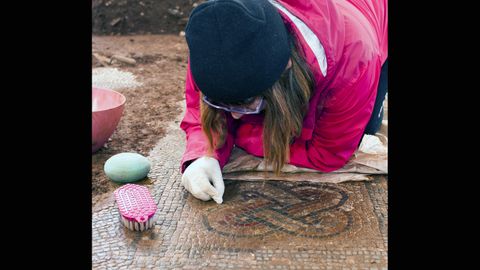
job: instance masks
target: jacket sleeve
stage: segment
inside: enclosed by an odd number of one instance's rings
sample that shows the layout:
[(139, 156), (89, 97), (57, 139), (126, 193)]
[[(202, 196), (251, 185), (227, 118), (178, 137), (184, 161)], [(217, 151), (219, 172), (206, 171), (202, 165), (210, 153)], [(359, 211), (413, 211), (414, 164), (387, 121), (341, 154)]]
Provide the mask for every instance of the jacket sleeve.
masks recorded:
[[(192, 78), (189, 64), (188, 62), (187, 70), (185, 91), (186, 107), (186, 111), (182, 121), (180, 124), (181, 129), (186, 133), (186, 147), (181, 162), (181, 173), (183, 173), (189, 163), (194, 160), (207, 154), (208, 142), (206, 135), (202, 132), (200, 113), (200, 98), (199, 91)], [(223, 147), (214, 151), (214, 156), (219, 162), (222, 169), (228, 161), (233, 147), (234, 138), (233, 137), (233, 118), (227, 116), (228, 133), (226, 141)]]
[(311, 139), (307, 141), (297, 139), (290, 147), (290, 159), (289, 163), (297, 166), (310, 168), (325, 172), (330, 172), (341, 168), (347, 163), (358, 146), (370, 117), (373, 110), (378, 82), (378, 72), (376, 72), (376, 64), (371, 64), (362, 74), (357, 80), (338, 91), (333, 91), (331, 96), (327, 98), (323, 110), (316, 120), (314, 132)]

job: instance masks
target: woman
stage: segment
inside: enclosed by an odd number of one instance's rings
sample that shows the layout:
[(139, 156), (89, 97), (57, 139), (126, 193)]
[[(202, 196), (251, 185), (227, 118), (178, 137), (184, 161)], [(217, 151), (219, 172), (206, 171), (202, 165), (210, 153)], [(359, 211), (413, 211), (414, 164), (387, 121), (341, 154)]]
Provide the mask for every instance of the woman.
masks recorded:
[(373, 134), (378, 130), (382, 115), (382, 106), (386, 91), (386, 72), (387, 46), (387, 0), (312, 0), (308, 1), (280, 0), (213, 0), (201, 4), (192, 11), (186, 30), (186, 38), (189, 49), (189, 62), (186, 81), (186, 96), (187, 110), (181, 125), (187, 136), (187, 145), (181, 162), (182, 184), (195, 197), (202, 200), (214, 199), (218, 203), (222, 202), (224, 186), (221, 170), (228, 160), (233, 146), (240, 147), (248, 153), (260, 157), (278, 174), (285, 163), (327, 172), (343, 167), (357, 148), (364, 134)]

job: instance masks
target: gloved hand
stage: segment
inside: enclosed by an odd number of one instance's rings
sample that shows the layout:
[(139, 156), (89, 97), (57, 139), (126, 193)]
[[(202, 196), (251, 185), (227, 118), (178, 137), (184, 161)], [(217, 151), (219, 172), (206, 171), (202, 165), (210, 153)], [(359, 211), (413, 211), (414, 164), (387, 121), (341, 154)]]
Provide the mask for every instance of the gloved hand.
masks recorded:
[(223, 196), (225, 188), (221, 170), (219, 162), (215, 158), (204, 156), (192, 162), (185, 170), (182, 176), (181, 183), (193, 196), (201, 200), (206, 201), (212, 199), (220, 205), (223, 201)]

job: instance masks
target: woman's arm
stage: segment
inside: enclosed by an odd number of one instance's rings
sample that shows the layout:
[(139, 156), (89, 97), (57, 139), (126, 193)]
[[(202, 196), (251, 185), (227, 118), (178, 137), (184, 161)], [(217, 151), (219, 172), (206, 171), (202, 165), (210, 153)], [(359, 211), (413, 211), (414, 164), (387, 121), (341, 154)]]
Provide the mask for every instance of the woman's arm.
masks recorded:
[(371, 64), (364, 69), (361, 76), (347, 87), (342, 87), (341, 91), (337, 91), (329, 98), (323, 111), (316, 121), (314, 132), (311, 140), (305, 141), (298, 139), (290, 147), (290, 163), (297, 166), (315, 169), (324, 172), (330, 172), (341, 168), (347, 163), (358, 146), (371, 115), (374, 105), (379, 77), (379, 69), (376, 64)]
[[(183, 173), (188, 164), (192, 161), (200, 157), (207, 155), (208, 143), (207, 138), (203, 132), (201, 127), (199, 91), (196, 87), (193, 81), (190, 70), (190, 66), (188, 62), (187, 70), (185, 91), (186, 105), (186, 112), (180, 126), (186, 133), (186, 148), (181, 161), (181, 173)], [(230, 156), (234, 141), (232, 129), (233, 129), (233, 119), (227, 116), (228, 133), (224, 146), (214, 152), (214, 157), (219, 161), (221, 168), (227, 163)]]

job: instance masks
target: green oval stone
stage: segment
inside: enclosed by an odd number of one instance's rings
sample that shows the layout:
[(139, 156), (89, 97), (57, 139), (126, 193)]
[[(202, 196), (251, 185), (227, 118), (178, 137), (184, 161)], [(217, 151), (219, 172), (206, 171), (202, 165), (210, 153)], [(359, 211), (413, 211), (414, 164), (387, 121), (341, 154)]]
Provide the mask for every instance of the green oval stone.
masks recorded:
[(121, 153), (115, 155), (111, 157), (105, 162), (104, 169), (105, 173), (112, 181), (117, 182), (125, 183), (134, 182), (142, 179), (146, 177), (150, 171), (151, 165), (149, 160), (145, 157), (137, 153)]

